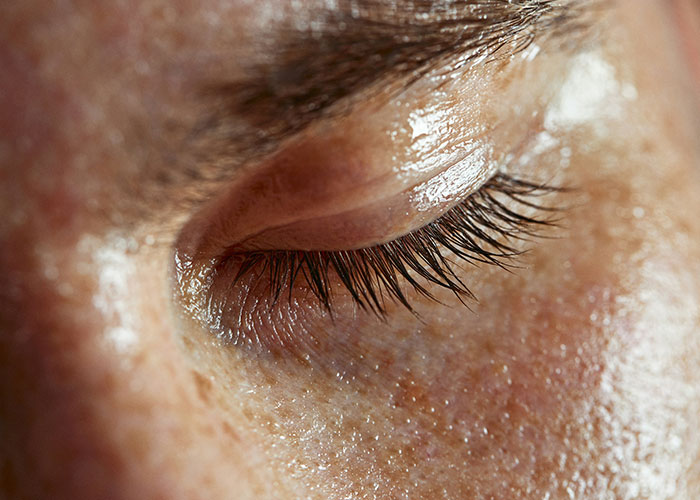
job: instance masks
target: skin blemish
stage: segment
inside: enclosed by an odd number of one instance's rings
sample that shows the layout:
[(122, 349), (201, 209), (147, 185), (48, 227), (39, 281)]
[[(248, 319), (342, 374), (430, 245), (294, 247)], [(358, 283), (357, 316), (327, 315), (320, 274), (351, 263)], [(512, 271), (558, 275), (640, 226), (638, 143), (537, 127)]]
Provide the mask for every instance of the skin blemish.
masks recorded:
[(203, 403), (208, 404), (211, 402), (212, 394), (214, 387), (212, 380), (204, 375), (197, 371), (192, 371), (192, 375), (199, 398)]

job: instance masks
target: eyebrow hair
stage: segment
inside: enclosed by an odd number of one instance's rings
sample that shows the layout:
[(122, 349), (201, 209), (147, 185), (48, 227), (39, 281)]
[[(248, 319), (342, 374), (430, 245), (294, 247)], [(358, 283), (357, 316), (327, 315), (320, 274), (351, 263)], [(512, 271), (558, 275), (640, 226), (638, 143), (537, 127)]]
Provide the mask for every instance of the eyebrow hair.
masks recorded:
[[(590, 23), (588, 15), (599, 0), (383, 0), (327, 0), (318, 5), (305, 7), (311, 20), (304, 25), (287, 27), (278, 47), (262, 45), (257, 52), (273, 56), (250, 68), (241, 80), (207, 85), (204, 92), (215, 111), (200, 123), (195, 133), (219, 136), (219, 144), (224, 148), (226, 141), (253, 142), (256, 151), (265, 151), (263, 141), (274, 142), (303, 129), (310, 123), (337, 110), (339, 104), (369, 89), (377, 83), (402, 80), (405, 87), (445, 65), (447, 59), (453, 71), (471, 62), (507, 56), (525, 49), (540, 37), (561, 39), (563, 45), (573, 45)], [(333, 10), (323, 5), (335, 4)]]

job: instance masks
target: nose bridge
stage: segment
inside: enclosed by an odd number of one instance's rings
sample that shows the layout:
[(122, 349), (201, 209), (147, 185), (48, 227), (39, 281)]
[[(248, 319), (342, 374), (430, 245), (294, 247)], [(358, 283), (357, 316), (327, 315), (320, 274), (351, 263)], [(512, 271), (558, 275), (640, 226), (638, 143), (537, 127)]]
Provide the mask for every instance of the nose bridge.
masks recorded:
[[(108, 477), (118, 477), (124, 473), (124, 465), (115, 451), (104, 438), (96, 410), (97, 403), (113, 391), (114, 380), (107, 365), (97, 361), (94, 343), (89, 333), (96, 325), (87, 308), (78, 306), (80, 298), (73, 304), (59, 293), (55, 286), (37, 272), (40, 268), (31, 249), (6, 241), (3, 250), (2, 268), (6, 285), (2, 305), (2, 338), (0, 342), (0, 411), (3, 449), (4, 488), (9, 496), (44, 498), (53, 491), (61, 497), (83, 498), (85, 494), (97, 498), (117, 498), (109, 486)], [(71, 311), (71, 305), (79, 307)]]
[[(168, 296), (157, 289), (163, 276), (123, 281), (117, 271), (128, 274), (128, 265), (97, 245), (87, 252), (93, 259), (85, 262), (74, 249), (48, 248), (23, 242), (4, 244), (0, 261), (5, 283), (0, 311), (0, 470), (0, 497), (49, 499), (230, 498), (233, 491), (241, 494), (236, 498), (253, 498), (244, 477), (247, 450), (242, 441), (223, 440), (215, 413), (198, 397), (192, 371), (182, 355), (165, 302)], [(52, 265), (39, 255), (48, 250), (56, 258)], [(119, 310), (120, 293), (130, 296)]]
[[(80, 70), (80, 61), (62, 66), (39, 64), (81, 55), (87, 41), (66, 39), (33, 47), (29, 30), (7, 45), (0, 44), (0, 62), (9, 62), (0, 78), (3, 90), (0, 94), (0, 154), (0, 267), (0, 498), (73, 499), (137, 499), (255, 498), (247, 480), (248, 442), (222, 438), (221, 416), (198, 397), (192, 369), (181, 352), (168, 294), (168, 249), (146, 255), (127, 238), (114, 236), (111, 208), (117, 201), (128, 202), (128, 192), (107, 197), (115, 172), (126, 167), (123, 156), (105, 144), (112, 109), (98, 99), (101, 79), (113, 76), (109, 71)], [(92, 43), (87, 53), (100, 55)]]

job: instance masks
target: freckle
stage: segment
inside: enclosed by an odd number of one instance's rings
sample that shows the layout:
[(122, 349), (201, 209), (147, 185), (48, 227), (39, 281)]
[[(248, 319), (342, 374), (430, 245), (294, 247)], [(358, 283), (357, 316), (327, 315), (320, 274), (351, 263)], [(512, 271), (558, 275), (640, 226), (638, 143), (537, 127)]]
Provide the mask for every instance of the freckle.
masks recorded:
[(187, 351), (193, 351), (196, 346), (196, 343), (192, 341), (193, 340), (185, 336), (184, 335), (181, 339), (182, 342)]
[(192, 373), (195, 384), (199, 398), (205, 403), (209, 403), (211, 399), (211, 393), (213, 389), (213, 385), (210, 379), (209, 379), (198, 372), (194, 371)]

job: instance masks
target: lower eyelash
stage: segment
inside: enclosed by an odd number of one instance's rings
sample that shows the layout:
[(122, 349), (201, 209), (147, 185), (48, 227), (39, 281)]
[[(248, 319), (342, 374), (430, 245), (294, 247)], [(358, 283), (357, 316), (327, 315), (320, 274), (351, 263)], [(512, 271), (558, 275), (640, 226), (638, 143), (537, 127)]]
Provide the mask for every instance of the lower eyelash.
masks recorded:
[[(462, 302), (476, 297), (457, 275), (458, 262), (511, 267), (513, 258), (521, 254), (514, 245), (514, 241), (538, 236), (538, 229), (557, 224), (553, 214), (560, 210), (538, 203), (540, 197), (566, 189), (521, 180), (505, 174), (497, 174), (481, 188), (441, 217), (420, 229), (387, 243), (364, 249), (341, 251), (267, 251), (232, 255), (227, 259), (241, 259), (233, 286), (245, 278), (268, 281), (267, 290), (274, 305), (287, 291), (290, 299), (295, 288), (304, 285), (324, 309), (333, 314), (334, 285), (338, 284), (344, 288), (359, 307), (383, 317), (388, 302), (397, 302), (412, 311), (406, 292), (406, 287), (432, 300), (437, 300), (425, 285), (430, 284), (451, 290)], [(543, 217), (526, 214), (533, 211), (548, 214)]]

